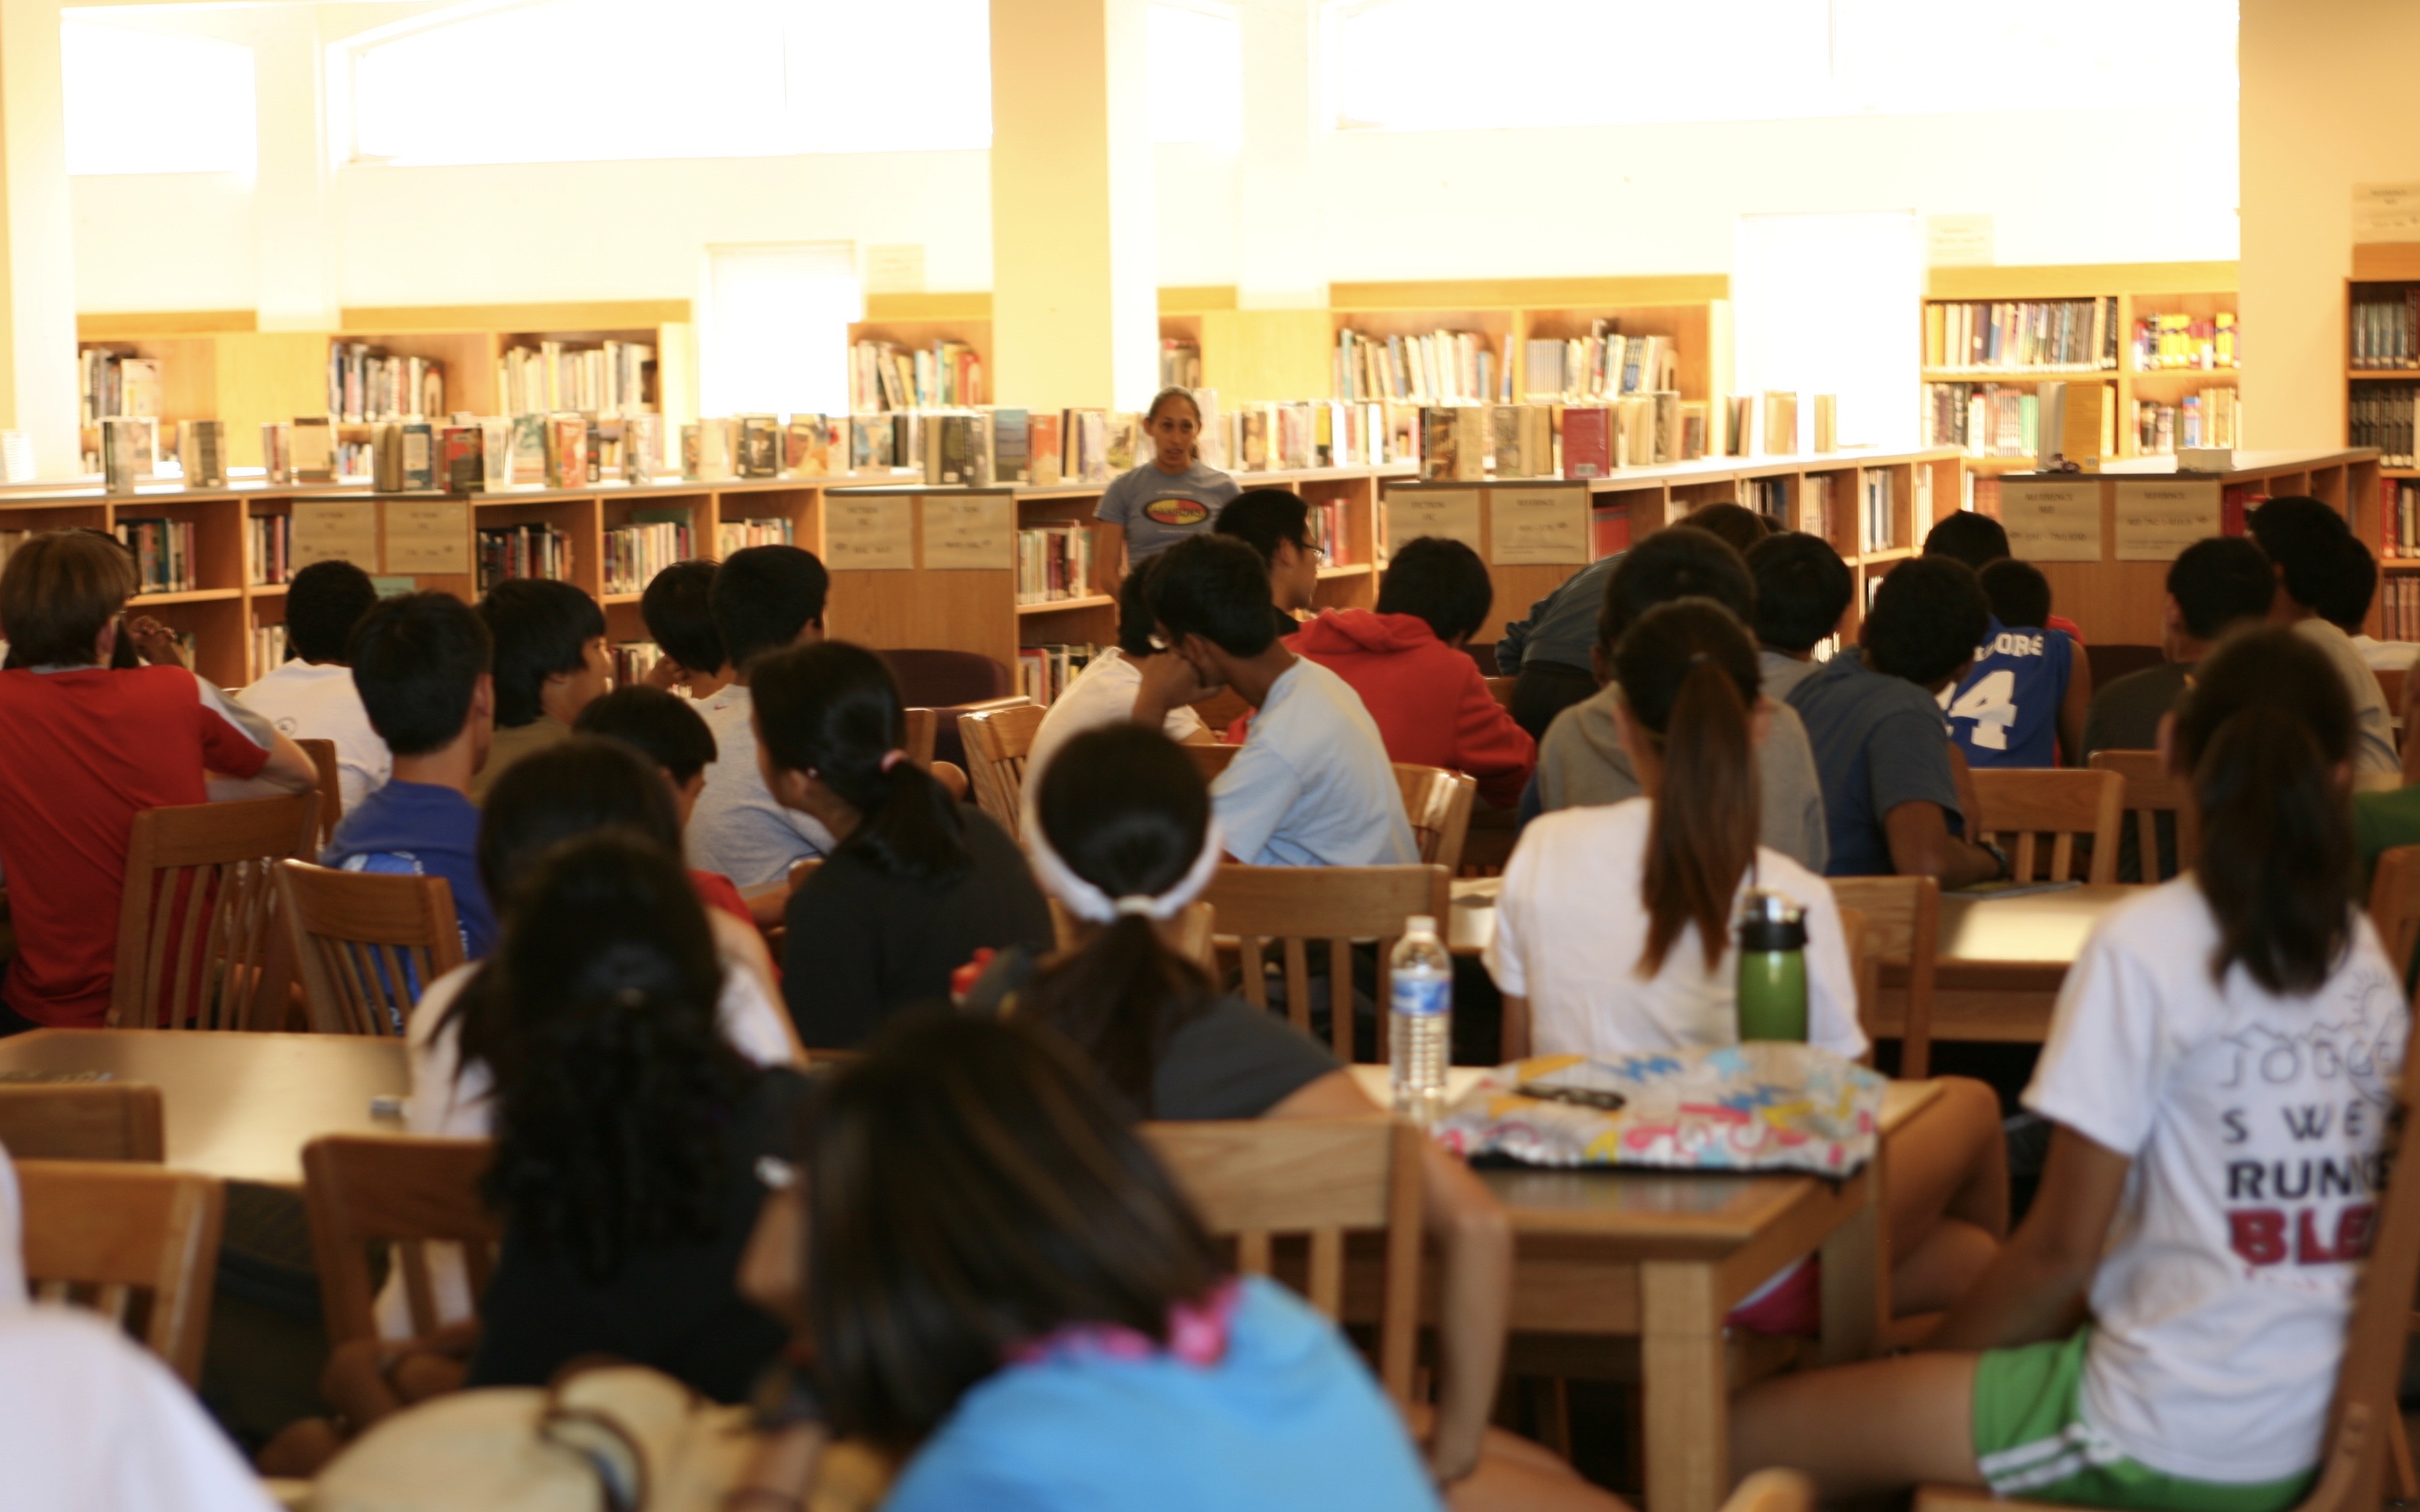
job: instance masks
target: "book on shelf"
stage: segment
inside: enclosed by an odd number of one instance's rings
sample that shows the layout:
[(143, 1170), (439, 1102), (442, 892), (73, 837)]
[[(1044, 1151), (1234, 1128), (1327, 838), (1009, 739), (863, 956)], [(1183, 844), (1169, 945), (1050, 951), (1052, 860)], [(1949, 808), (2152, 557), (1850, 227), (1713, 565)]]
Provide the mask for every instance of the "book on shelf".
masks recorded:
[(603, 591), (609, 594), (640, 594), (661, 569), (694, 556), (690, 510), (680, 508), (632, 509), (627, 524), (607, 528), (603, 533)]
[(2349, 407), (2350, 444), (2355, 447), (2374, 447), (2381, 453), (2381, 465), (2392, 468), (2415, 467), (2414, 421), (2420, 418), (2420, 385), (2406, 383), (2365, 383), (2353, 390)]
[(946, 486), (987, 486), (992, 483), (987, 418), (977, 412), (954, 412), (935, 416), (928, 422), (924, 480), (928, 483)]
[(289, 649), (283, 621), (255, 625), (250, 633), (251, 676), (256, 678), (280, 666), (288, 658)]
[(1613, 410), (1600, 406), (1573, 406), (1562, 411), (1561, 475), (1569, 479), (1584, 479), (1608, 476), (1614, 468)]
[(2133, 365), (2139, 371), (2201, 371), (2230, 370), (2238, 367), (2240, 329), (2237, 316), (2229, 311), (2205, 316), (2173, 313), (2137, 316), (2132, 340)]
[(535, 345), (518, 345), (503, 351), (498, 363), (498, 405), (507, 414), (576, 410), (602, 415), (629, 416), (649, 409), (649, 378), (657, 358), (653, 346), (608, 339), (588, 346), (543, 338)]
[(225, 423), (214, 419), (185, 421), (179, 427), (178, 455), (185, 486), (190, 488), (225, 488), (227, 482), (227, 464)]
[(1342, 500), (1309, 500), (1308, 521), (1313, 545), (1319, 548), (1326, 564), (1330, 566), (1355, 565), (1351, 550), (1345, 506)]
[(820, 477), (830, 473), (833, 451), (831, 424), (824, 415), (799, 413), (788, 416), (783, 428), (782, 475), (789, 477)]
[(1758, 409), (1762, 419), (1759, 455), (1788, 455), (1796, 454), (1798, 443), (1798, 394), (1788, 391), (1765, 391), (1759, 397)]
[(1071, 409), (1061, 411), (1060, 427), (1062, 444), (1061, 481), (1072, 484), (1108, 483), (1112, 475), (1109, 464), (1109, 412), (1099, 409)]
[(1420, 411), (1420, 478), (1424, 481), (1479, 481), (1486, 477), (1487, 411), (1482, 405), (1424, 407)]
[(81, 426), (92, 427), (110, 417), (160, 418), (163, 412), (163, 374), (161, 360), (118, 353), (97, 346), (79, 351), (79, 404)]
[(1193, 390), (1201, 387), (1202, 364), (1200, 347), (1195, 341), (1176, 338), (1164, 338), (1160, 343), (1158, 386), (1162, 389), (1172, 387)]
[(2241, 444), (2241, 399), (2232, 386), (2214, 386), (2172, 403), (2145, 400), (2135, 402), (2136, 453), (2147, 455), (2170, 455), (2188, 449), (2230, 449)]
[(2420, 557), (2420, 486), (2411, 481), (2388, 478), (2381, 481), (2381, 557), (2406, 559)]
[(328, 484), (336, 481), (336, 463), (333, 427), (326, 416), (302, 416), (291, 422), (289, 453), (292, 481), (302, 484)]
[(891, 342), (861, 340), (852, 346), (850, 355), (850, 407), (853, 412), (982, 406), (985, 401), (985, 374), (980, 356), (970, 345), (944, 338), (925, 348), (910, 349)]
[(328, 414), (349, 424), (444, 415), (442, 363), (432, 359), (386, 353), (365, 342), (332, 341), (328, 360)]
[[(854, 414), (849, 417), (849, 471), (886, 471), (892, 466), (895, 429), (888, 414)], [(685, 435), (694, 427), (684, 427)]]
[(1924, 305), (1924, 365), (1931, 368), (2092, 371), (2118, 366), (2118, 299), (2107, 296), (2078, 299), (2022, 301), (1935, 301)]
[(2086, 471), (2097, 471), (2102, 459), (2114, 452), (2114, 393), (2108, 384), (2096, 380), (2081, 382), (2047, 382), (2038, 386), (2037, 398), (2038, 467), (2044, 471), (2056, 471), (2061, 460), (2073, 463)]
[(1497, 356), (1485, 334), (1443, 330), (1425, 335), (1374, 337), (1348, 329), (1339, 332), (1334, 362), (1335, 393), (1349, 401), (1387, 399), (1434, 406), (1481, 404), (1509, 398), (1509, 372), (1499, 376)]
[(1789, 529), (1787, 479), (1776, 477), (1739, 480), (1737, 503), (1765, 517), (1776, 531)]
[(436, 429), (435, 486), (450, 492), (469, 493), (485, 491), (485, 479), (481, 428), (476, 423), (449, 424)]
[(989, 470), (993, 481), (1003, 484), (1023, 484), (1031, 482), (1031, 429), (1029, 410), (1014, 408), (996, 408), (988, 411), (987, 438), (990, 450)]
[(1018, 529), (1016, 602), (1021, 605), (1077, 599), (1092, 595), (1092, 533), (1086, 521), (1066, 521)]
[(1830, 454), (1838, 449), (1838, 395), (1819, 393), (1813, 397), (1811, 451), (1816, 454)]
[(193, 522), (163, 517), (119, 518), (115, 527), (116, 538), (130, 548), (135, 559), (137, 594), (194, 592), (198, 586), (194, 554), (195, 532)]
[(291, 578), (291, 515), (281, 513), (251, 516), (247, 518), (249, 579), (253, 586), (271, 586), (285, 583)]
[(735, 466), (739, 440), (737, 422), (727, 418), (708, 418), (681, 427), (682, 478), (693, 481), (724, 481), (736, 477)]
[(2382, 578), (2381, 588), (2381, 640), (2396, 642), (2420, 641), (2420, 575), (2399, 573)]
[(1123, 411), (1110, 411), (1106, 420), (1105, 461), (1111, 478), (1131, 470), (1152, 455), (1156, 449), (1142, 432), (1140, 415)]
[(544, 441), (544, 482), (549, 488), (566, 489), (582, 487), (593, 481), (590, 469), (589, 447), (590, 422), (579, 413), (556, 413), (545, 417), (542, 433)]
[(2384, 295), (2371, 293), (2356, 298), (2351, 305), (2350, 368), (2366, 370), (2396, 370), (2420, 366), (2420, 285), (2408, 285)]
[(1923, 440), (1926, 446), (1958, 446), (1973, 456), (2032, 456), (2038, 452), (2040, 400), (2034, 387), (1986, 383), (1937, 382), (1925, 385)]
[(1063, 467), (1062, 416), (1056, 411), (1031, 410), (1027, 412), (1027, 481), (1033, 486), (1051, 486), (1062, 482)]
[(157, 420), (147, 418), (106, 417), (101, 422), (101, 468), (105, 492), (112, 494), (132, 494), (138, 482), (156, 473)]
[(481, 594), (506, 579), (538, 578), (568, 580), (574, 571), (573, 547), (568, 533), (550, 524), (535, 522), (478, 529), (476, 534), (476, 579)]
[(637, 686), (644, 681), (663, 656), (660, 647), (651, 640), (613, 642), (610, 648), (613, 663), (615, 686), (621, 687)]
[(1533, 338), (1526, 342), (1523, 365), (1524, 397), (1530, 402), (1587, 403), (1626, 394), (1678, 388), (1678, 351), (1673, 338), (1664, 335), (1623, 336), (1612, 320), (1596, 319), (1588, 337)]
[(1047, 644), (1021, 647), (1017, 655), (1018, 691), (1038, 705), (1048, 706), (1101, 652), (1099, 647), (1089, 644)]
[(1552, 410), (1541, 403), (1495, 407), (1489, 413), (1494, 474), (1503, 478), (1556, 477)]
[(376, 424), (371, 433), (373, 486), (382, 492), (429, 491), (439, 486), (435, 439), (431, 425), (424, 422), (398, 423), (391, 422)]
[(1861, 548), (1869, 552), (1889, 550), (1901, 544), (1897, 538), (1891, 472), (1883, 469), (1860, 470), (1859, 482), (1862, 507), (1861, 523)]
[(735, 471), (741, 479), (772, 479), (781, 475), (784, 443), (780, 417), (770, 414), (744, 414), (733, 418), (737, 429), (737, 445), (735, 459)]
[(1822, 474), (1807, 474), (1801, 481), (1798, 531), (1833, 541), (1834, 510), (1833, 505), (1834, 477)]
[(738, 550), (756, 546), (795, 544), (795, 532), (790, 518), (778, 517), (721, 521), (716, 524), (715, 540), (717, 558), (726, 559)]

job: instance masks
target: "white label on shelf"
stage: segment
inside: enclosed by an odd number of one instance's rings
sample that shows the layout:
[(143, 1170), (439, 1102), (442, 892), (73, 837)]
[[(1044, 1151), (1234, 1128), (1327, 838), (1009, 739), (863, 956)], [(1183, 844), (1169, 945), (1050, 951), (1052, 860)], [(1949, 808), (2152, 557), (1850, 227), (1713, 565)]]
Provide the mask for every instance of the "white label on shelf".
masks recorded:
[(381, 571), (378, 549), (377, 507), (372, 500), (297, 500), (293, 502), (289, 561), (295, 570), (317, 561), (348, 560), (371, 575)]
[(2351, 191), (2351, 240), (2355, 243), (2396, 243), (2420, 240), (2420, 182), (2354, 184)]
[(2009, 537), (2011, 555), (2031, 562), (2098, 562), (2102, 560), (2101, 484), (2097, 479), (2079, 481), (2042, 481), (2004, 478), (2000, 490), (2000, 517)]
[(1014, 498), (1006, 493), (920, 496), (923, 522), (923, 566), (929, 570), (1008, 570), (1014, 566)]
[(1590, 492), (1585, 483), (1553, 486), (1496, 487), (1490, 491), (1491, 536), (1490, 563), (1495, 565), (1585, 565), (1590, 562)]
[(403, 502), (390, 500), (385, 505), (384, 560), (387, 573), (399, 576), (466, 574), (471, 572), (469, 503), (459, 501)]
[(2114, 556), (2116, 561), (2170, 562), (2195, 542), (2221, 533), (2221, 487), (2217, 481), (2160, 480), (2152, 481), (2119, 480), (2116, 486), (2114, 523)]
[(1930, 267), (1987, 266), (1993, 263), (1993, 217), (1989, 214), (1939, 214), (1926, 217), (1927, 262)]
[(910, 570), (914, 565), (911, 532), (912, 497), (904, 495), (853, 497), (843, 491), (825, 495), (825, 537), (827, 566), (832, 570)]
[(1408, 541), (1426, 535), (1459, 540), (1476, 552), (1483, 549), (1480, 528), (1480, 498), (1478, 489), (1389, 488), (1386, 495), (1383, 509), (1385, 532), (1388, 551)]
[(919, 293), (924, 291), (926, 281), (926, 247), (921, 243), (873, 243), (865, 248), (864, 290), (869, 293)]

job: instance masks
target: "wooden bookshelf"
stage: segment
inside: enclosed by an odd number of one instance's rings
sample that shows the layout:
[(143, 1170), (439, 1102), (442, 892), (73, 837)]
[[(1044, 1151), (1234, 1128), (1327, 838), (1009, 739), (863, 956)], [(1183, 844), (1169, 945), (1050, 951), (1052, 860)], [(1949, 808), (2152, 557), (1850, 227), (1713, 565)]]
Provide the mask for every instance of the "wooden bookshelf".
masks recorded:
[(888, 342), (911, 351), (928, 350), (939, 341), (962, 343), (974, 350), (983, 371), (984, 404), (991, 404), (996, 386), (990, 295), (987, 291), (904, 294), (871, 294), (865, 298), (865, 318), (849, 324), (847, 339), (851, 351), (861, 342)]

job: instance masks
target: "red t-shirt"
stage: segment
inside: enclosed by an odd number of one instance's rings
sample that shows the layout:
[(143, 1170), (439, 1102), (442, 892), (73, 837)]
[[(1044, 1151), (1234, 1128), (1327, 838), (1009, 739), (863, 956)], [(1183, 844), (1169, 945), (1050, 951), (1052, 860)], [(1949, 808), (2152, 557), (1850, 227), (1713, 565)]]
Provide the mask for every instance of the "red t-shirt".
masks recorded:
[(0, 868), (5, 870), (18, 951), (0, 980), (0, 1002), (28, 1020), (58, 1026), (99, 1026), (105, 1021), (111, 993), (123, 880), (132, 816), (141, 810), (206, 802), (205, 771), (251, 779), (265, 765), (274, 740), (270, 727), (182, 668), (162, 666), (113, 671), (94, 668), (54, 672), (0, 671)]
[(733, 882), (723, 873), (692, 869), (690, 874), (702, 902), (708, 907), (720, 909), (753, 929), (757, 923), (746, 902)]

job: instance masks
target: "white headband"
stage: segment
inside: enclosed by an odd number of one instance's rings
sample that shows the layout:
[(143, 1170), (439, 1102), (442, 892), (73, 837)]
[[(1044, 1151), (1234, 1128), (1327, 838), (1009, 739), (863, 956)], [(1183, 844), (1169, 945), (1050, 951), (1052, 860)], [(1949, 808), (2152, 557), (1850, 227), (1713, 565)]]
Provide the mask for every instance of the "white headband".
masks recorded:
[(1108, 924), (1124, 916), (1138, 915), (1159, 922), (1173, 918), (1200, 895), (1215, 873), (1223, 853), (1222, 836), (1216, 815), (1209, 819), (1201, 850), (1188, 872), (1160, 895), (1131, 894), (1113, 899), (1094, 884), (1077, 874), (1051, 847), (1037, 820), (1027, 826), (1027, 842), (1033, 869), (1046, 889), (1078, 918), (1095, 924)]

